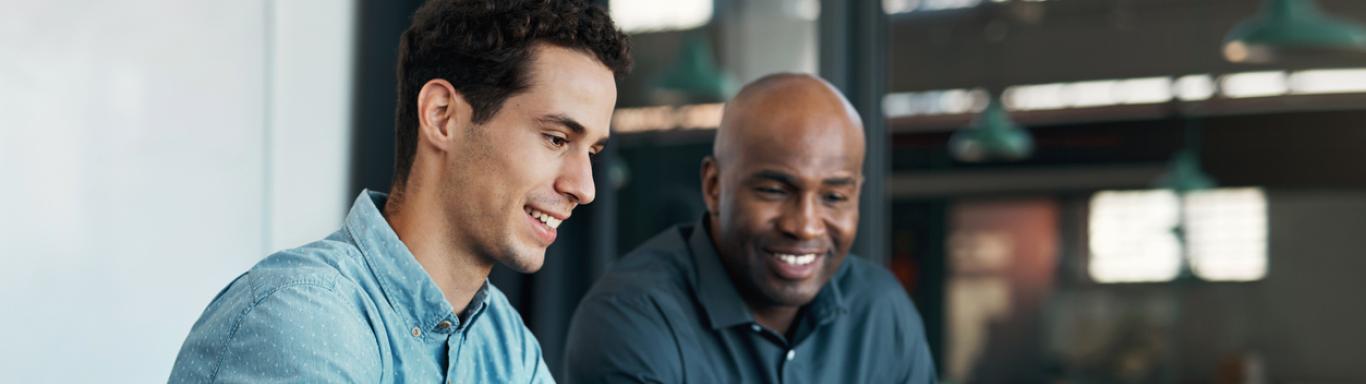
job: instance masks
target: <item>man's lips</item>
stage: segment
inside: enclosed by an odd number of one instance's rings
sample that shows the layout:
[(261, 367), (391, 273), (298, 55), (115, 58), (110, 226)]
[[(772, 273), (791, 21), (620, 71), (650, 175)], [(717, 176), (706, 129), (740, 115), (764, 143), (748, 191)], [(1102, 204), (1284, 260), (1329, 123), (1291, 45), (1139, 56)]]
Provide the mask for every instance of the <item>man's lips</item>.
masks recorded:
[(557, 229), (569, 215), (556, 213), (552, 210), (541, 209), (531, 206), (525, 206), (524, 211), (534, 219), (546, 225), (551, 229)]
[(534, 233), (544, 246), (548, 246), (553, 243), (557, 236), (557, 229), (569, 215), (567, 214), (559, 214), (552, 211), (539, 209), (531, 206), (525, 206), (524, 210), (532, 227)]
[(825, 257), (827, 252), (820, 249), (765, 249), (764, 252), (767, 256), (767, 263), (772, 271), (781, 278), (788, 280), (803, 280), (812, 277), (820, 265), (819, 261)]

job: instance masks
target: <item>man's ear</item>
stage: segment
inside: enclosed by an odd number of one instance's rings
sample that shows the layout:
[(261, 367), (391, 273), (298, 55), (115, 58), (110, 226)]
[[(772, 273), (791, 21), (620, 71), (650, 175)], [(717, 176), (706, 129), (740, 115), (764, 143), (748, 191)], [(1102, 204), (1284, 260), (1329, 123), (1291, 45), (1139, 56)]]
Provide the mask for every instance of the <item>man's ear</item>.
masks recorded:
[(432, 79), (422, 86), (417, 97), (418, 117), (418, 128), (419, 144), (424, 143), (442, 151), (449, 151), (453, 142), (464, 130), (465, 126), (471, 122), (472, 109), (463, 96), (447, 81), (443, 79)]
[(703, 198), (708, 210), (708, 215), (716, 216), (719, 211), (719, 195), (720, 191), (719, 174), (719, 166), (714, 156), (708, 156), (702, 160), (700, 176), (701, 180)]

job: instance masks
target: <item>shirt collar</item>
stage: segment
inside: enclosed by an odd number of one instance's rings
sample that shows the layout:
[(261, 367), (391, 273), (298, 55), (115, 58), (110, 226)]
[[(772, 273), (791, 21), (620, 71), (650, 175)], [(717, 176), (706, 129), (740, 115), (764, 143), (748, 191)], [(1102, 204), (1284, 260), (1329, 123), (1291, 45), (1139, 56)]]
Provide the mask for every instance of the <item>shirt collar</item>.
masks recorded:
[(707, 315), (713, 329), (723, 328), (741, 324), (754, 323), (752, 314), (743, 301), (721, 262), (708, 229), (708, 221), (705, 216), (698, 223), (692, 226), (692, 231), (688, 239), (688, 247), (697, 267), (696, 272), (692, 277), (694, 290)]
[(846, 254), (846, 260), (841, 265), (829, 282), (825, 285), (813, 300), (807, 305), (807, 317), (818, 325), (823, 325), (836, 319), (837, 315), (847, 313), (847, 308), (840, 289), (841, 284), (849, 268), (847, 259), (856, 256)]
[[(710, 236), (708, 221), (705, 216), (699, 222), (692, 226), (691, 234), (688, 234), (688, 246), (697, 266), (697, 270), (693, 277), (693, 288), (707, 315), (713, 329), (724, 328), (737, 325), (755, 323), (753, 315), (744, 302), (721, 262), (720, 257)], [(837, 283), (845, 274), (848, 262), (841, 265), (839, 270), (807, 306), (806, 315), (818, 325), (822, 325), (834, 320), (837, 315), (846, 312), (844, 301)]]
[[(345, 227), (374, 274), (387, 300), (394, 310), (407, 318), (411, 325), (434, 330), (443, 320), (458, 325), (460, 317), (471, 321), (486, 307), (488, 283), (487, 279), (461, 316), (456, 317), (450, 304), (446, 301), (443, 293), (399, 238), (382, 214), (381, 208), (387, 200), (387, 194), (366, 189), (357, 197), (345, 220)], [(453, 327), (438, 327), (444, 329)]]

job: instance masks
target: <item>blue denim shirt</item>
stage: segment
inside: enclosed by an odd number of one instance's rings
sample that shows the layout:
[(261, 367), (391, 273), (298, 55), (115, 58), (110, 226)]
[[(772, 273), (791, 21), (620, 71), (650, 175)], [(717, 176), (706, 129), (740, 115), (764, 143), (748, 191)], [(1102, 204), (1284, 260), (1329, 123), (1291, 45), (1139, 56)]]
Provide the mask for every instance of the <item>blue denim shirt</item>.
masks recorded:
[(487, 283), (458, 317), (440, 290), (383, 218), (380, 209), (388, 196), (365, 190), (356, 200), (340, 230), (321, 241), (271, 255), (232, 282), (214, 298), (194, 326), (181, 349), (170, 377), (170, 382), (257, 383), (293, 382), (428, 383), (501, 383), (554, 382), (542, 358), (539, 343), (523, 324), (520, 316), (498, 289)]

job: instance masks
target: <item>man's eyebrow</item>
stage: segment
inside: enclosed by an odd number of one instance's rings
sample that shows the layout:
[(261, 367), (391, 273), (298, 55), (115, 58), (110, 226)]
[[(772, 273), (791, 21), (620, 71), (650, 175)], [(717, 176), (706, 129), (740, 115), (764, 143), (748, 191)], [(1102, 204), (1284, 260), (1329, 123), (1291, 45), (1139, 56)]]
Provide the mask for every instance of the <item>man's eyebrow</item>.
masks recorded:
[(584, 126), (576, 120), (564, 114), (550, 114), (542, 117), (538, 120), (543, 123), (556, 124), (561, 125), (572, 131), (574, 133), (580, 135), (584, 134), (586, 130)]
[[(785, 172), (768, 169), (760, 170), (754, 173), (749, 177), (751, 180), (760, 181), (764, 180), (773, 181), (793, 186), (797, 185), (797, 181), (795, 177)], [(822, 180), (823, 185), (836, 187), (856, 185), (858, 181), (856, 177), (850, 176), (839, 176), (827, 178)]]
[(773, 170), (759, 170), (750, 176), (750, 179), (755, 180), (769, 180), (778, 182), (789, 185), (796, 185), (795, 178), (791, 175), (784, 172)]
[(853, 177), (849, 177), (834, 177), (825, 179), (822, 181), (824, 185), (831, 186), (847, 186), (856, 184), (856, 179)]
[[(563, 114), (551, 114), (540, 117), (538, 120), (543, 123), (560, 125), (568, 129), (573, 133), (581, 136), (586, 134), (587, 130), (583, 125), (573, 118)], [(593, 146), (601, 147), (606, 145), (609, 137), (604, 137), (593, 144)]]

